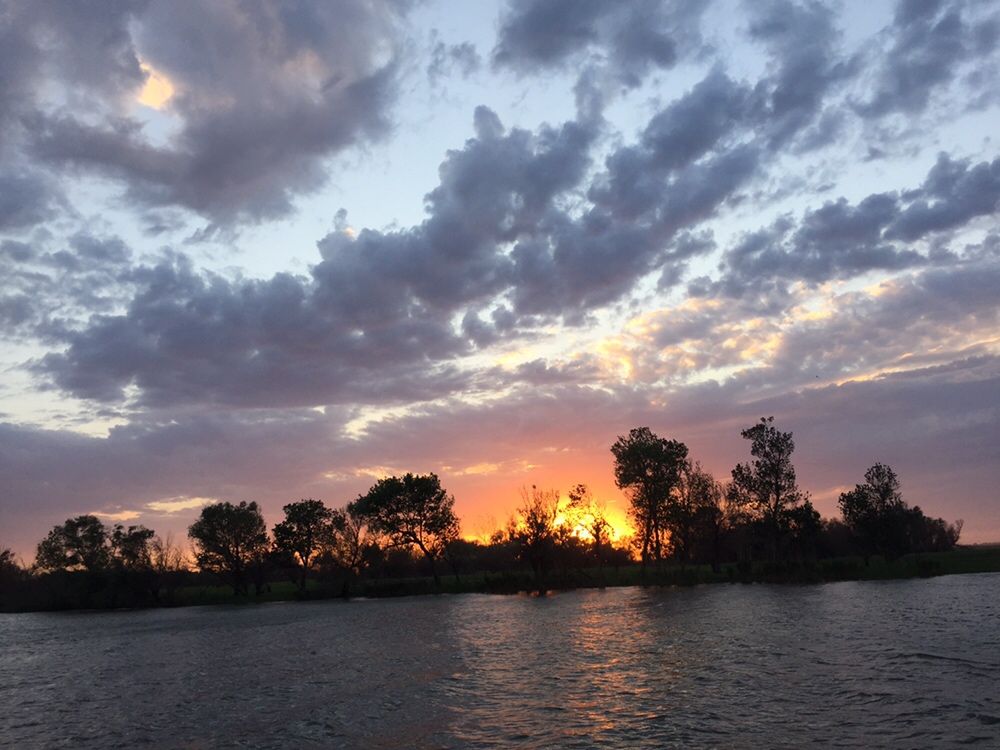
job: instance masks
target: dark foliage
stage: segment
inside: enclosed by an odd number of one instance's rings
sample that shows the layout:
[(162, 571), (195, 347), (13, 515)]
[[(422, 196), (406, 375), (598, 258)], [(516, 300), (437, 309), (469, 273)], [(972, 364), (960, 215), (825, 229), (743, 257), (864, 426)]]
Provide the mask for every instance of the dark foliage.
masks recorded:
[[(446, 561), (455, 577), (447, 590), (504, 592), (629, 583), (684, 584), (713, 581), (812, 581), (905, 575), (935, 575), (945, 570), (940, 559), (926, 556), (955, 549), (963, 523), (928, 517), (903, 501), (898, 477), (890, 467), (876, 463), (865, 473), (865, 481), (839, 497), (843, 519), (822, 519), (795, 481), (792, 433), (778, 430), (770, 416), (740, 433), (751, 442), (751, 461), (733, 468), (731, 482), (724, 485), (689, 457), (684, 443), (661, 438), (646, 427), (633, 429), (612, 446), (617, 484), (628, 496), (636, 536), (617, 538), (603, 505), (584, 484), (575, 485), (564, 499), (557, 489), (523, 488), (519, 507), (506, 526), (484, 541), (461, 539), (452, 499), (434, 474), (384, 478), (343, 508), (329, 508), (321, 500), (307, 499), (287, 504), (270, 537), (257, 503), (207, 505), (189, 529), (198, 570), (191, 569), (179, 548), (143, 526), (106, 526), (93, 515), (77, 516), (52, 529), (39, 545), (33, 568), (21, 567), (9, 550), (0, 548), (0, 609), (45, 609), (179, 604), (178, 591), (209, 591), (220, 576), (231, 585), (235, 596), (246, 598), (251, 581), (257, 597), (269, 597), (271, 584), (291, 586), (297, 597), (419, 593), (445, 590), (438, 565)], [(957, 569), (979, 570), (984, 563), (970, 559)], [(635, 578), (634, 554), (643, 562)], [(653, 571), (646, 571), (649, 559), (658, 562)]]

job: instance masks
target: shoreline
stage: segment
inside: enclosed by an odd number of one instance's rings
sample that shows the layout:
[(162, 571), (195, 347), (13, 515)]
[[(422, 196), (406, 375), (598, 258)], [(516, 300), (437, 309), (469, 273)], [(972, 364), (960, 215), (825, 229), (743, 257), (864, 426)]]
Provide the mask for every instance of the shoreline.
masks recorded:
[(343, 579), (313, 580), (304, 593), (289, 581), (271, 582), (261, 594), (235, 595), (230, 586), (217, 583), (178, 587), (161, 603), (129, 607), (75, 606), (68, 602), (43, 602), (32, 596), (0, 602), (0, 612), (10, 614), (34, 612), (97, 612), (126, 611), (194, 606), (247, 605), (275, 602), (316, 601), (342, 599), (370, 599), (447, 594), (536, 595), (591, 588), (646, 587), (684, 587), (725, 583), (752, 584), (815, 584), (851, 581), (897, 580), (981, 573), (1000, 572), (1000, 544), (963, 547), (949, 552), (909, 555), (889, 563), (876, 557), (866, 566), (861, 558), (835, 558), (799, 563), (756, 563), (752, 565), (723, 564), (716, 573), (707, 565), (690, 565), (683, 567), (676, 563), (650, 567), (643, 578), (638, 564), (616, 568), (553, 571), (540, 581), (528, 571), (482, 572), (443, 576), (438, 587), (431, 577), (351, 580), (345, 592)]

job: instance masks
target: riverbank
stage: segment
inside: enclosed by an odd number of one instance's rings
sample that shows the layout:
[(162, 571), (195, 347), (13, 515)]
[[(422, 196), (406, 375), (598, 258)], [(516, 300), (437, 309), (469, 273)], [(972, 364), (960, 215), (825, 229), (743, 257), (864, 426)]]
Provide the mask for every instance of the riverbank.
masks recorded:
[[(802, 584), (857, 580), (886, 580), (1000, 571), (1000, 545), (964, 546), (950, 552), (909, 555), (891, 562), (873, 557), (867, 565), (861, 557), (827, 559), (802, 563), (723, 564), (716, 572), (706, 565), (681, 566), (675, 563), (648, 567), (644, 574), (639, 565), (573, 570), (553, 570), (540, 582), (527, 570), (467, 573), (444, 576), (438, 586), (431, 577), (356, 579), (330, 581), (311, 580), (305, 592), (289, 581), (272, 581), (258, 594), (236, 596), (230, 586), (218, 584), (180, 586), (162, 597), (160, 607), (226, 605), (352, 597), (373, 598), (438, 594), (481, 593), (499, 594), (629, 586), (687, 586), (720, 583), (761, 583)], [(34, 596), (5, 597), (0, 610), (9, 612), (93, 608), (49, 600), (35, 592)]]

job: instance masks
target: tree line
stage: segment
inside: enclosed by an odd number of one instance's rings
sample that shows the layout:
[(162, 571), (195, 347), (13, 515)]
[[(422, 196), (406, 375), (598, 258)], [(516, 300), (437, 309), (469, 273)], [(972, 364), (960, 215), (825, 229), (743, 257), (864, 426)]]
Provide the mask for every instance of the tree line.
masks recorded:
[(689, 457), (685, 443), (659, 437), (646, 427), (634, 429), (613, 444), (616, 483), (629, 500), (629, 515), (636, 532), (635, 546), (644, 569), (651, 562), (671, 558), (682, 564), (693, 562), (710, 563), (715, 569), (723, 561), (764, 561), (775, 563), (860, 554), (867, 565), (873, 554), (892, 560), (908, 553), (950, 550), (957, 544), (963, 523), (927, 517), (919, 507), (910, 507), (902, 498), (898, 476), (890, 467), (876, 462), (866, 473), (863, 482), (839, 496), (840, 519), (822, 519), (807, 494), (799, 488), (792, 457), (795, 447), (792, 433), (779, 430), (770, 416), (741, 431), (741, 436), (749, 442), (750, 460), (736, 464), (727, 482), (720, 482)]
[(440, 589), (442, 573), (501, 573), (528, 569), (540, 587), (556, 573), (637, 565), (644, 580), (650, 567), (705, 565), (718, 572), (724, 563), (747, 567), (756, 561), (772, 565), (800, 564), (825, 557), (860, 556), (866, 566), (874, 555), (890, 561), (911, 552), (945, 551), (956, 546), (962, 525), (930, 517), (903, 501), (898, 477), (890, 467), (876, 462), (857, 486), (839, 497), (840, 519), (822, 519), (798, 484), (792, 458), (795, 444), (791, 433), (780, 431), (769, 416), (740, 432), (749, 443), (750, 460), (736, 464), (727, 481), (719, 481), (691, 457), (684, 442), (660, 437), (647, 427), (634, 428), (611, 445), (616, 483), (626, 497), (633, 535), (616, 540), (605, 504), (583, 484), (575, 485), (564, 498), (556, 489), (522, 488), (520, 503), (506, 525), (481, 542), (462, 539), (453, 499), (435, 474), (394, 476), (378, 480), (365, 494), (337, 509), (313, 498), (285, 504), (282, 519), (269, 530), (257, 502), (221, 502), (205, 506), (188, 531), (193, 560), (178, 545), (143, 526), (105, 525), (96, 515), (80, 515), (54, 527), (38, 545), (33, 566), (19, 566), (9, 550), (0, 549), (0, 592), (33, 587), (84, 604), (99, 602), (106, 606), (173, 603), (175, 589), (211, 578), (226, 582), (237, 596), (261, 593), (277, 580), (290, 580), (304, 596), (312, 583), (348, 595), (354, 582), (374, 577), (428, 576)]

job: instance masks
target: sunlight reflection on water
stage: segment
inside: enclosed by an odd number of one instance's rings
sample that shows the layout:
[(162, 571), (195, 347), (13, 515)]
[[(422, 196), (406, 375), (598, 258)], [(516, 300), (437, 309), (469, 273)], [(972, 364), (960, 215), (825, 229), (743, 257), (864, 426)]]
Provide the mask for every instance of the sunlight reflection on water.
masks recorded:
[(0, 745), (15, 747), (487, 747), (771, 747), (944, 746), (971, 743), (1000, 747), (1000, 573), (923, 580), (802, 586), (718, 585), (687, 589), (616, 589), (565, 593), (545, 598), (464, 595), (387, 600), (182, 609), (126, 613), (0, 615)]

